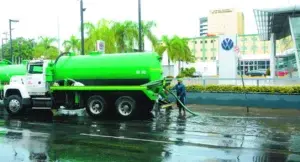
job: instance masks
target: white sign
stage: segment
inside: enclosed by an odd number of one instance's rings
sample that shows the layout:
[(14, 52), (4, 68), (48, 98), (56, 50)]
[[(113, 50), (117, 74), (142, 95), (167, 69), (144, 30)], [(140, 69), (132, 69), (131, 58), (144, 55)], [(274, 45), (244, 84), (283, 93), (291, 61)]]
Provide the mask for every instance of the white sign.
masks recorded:
[(232, 9), (222, 9), (218, 10), (215, 10), (209, 11), (213, 14), (225, 13), (229, 13), (233, 11)]
[(235, 46), (234, 49), (235, 53), (238, 54), (239, 54), (240, 51), (238, 46)]
[(102, 53), (105, 53), (105, 42), (101, 40), (98, 40), (96, 44), (96, 50)]
[(234, 84), (235, 82), (235, 80), (234, 80), (237, 76), (237, 58), (236, 53), (237, 49), (235, 48), (237, 43), (236, 35), (223, 35), (219, 36), (219, 59), (218, 57), (219, 63), (219, 78), (227, 78), (231, 80), (220, 80), (219, 83), (221, 82), (225, 84)]
[(235, 46), (234, 50), (238, 58), (240, 59), (241, 55), (240, 54), (240, 50), (238, 46)]

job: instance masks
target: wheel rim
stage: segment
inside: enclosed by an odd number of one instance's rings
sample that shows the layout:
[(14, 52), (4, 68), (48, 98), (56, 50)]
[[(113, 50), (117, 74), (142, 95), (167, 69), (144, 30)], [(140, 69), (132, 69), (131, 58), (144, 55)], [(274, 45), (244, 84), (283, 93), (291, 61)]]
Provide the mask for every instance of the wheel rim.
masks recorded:
[(118, 110), (121, 115), (126, 116), (130, 115), (132, 113), (133, 109), (133, 108), (130, 102), (128, 101), (122, 101), (118, 106)]
[(9, 103), (9, 110), (13, 112), (16, 112), (20, 110), (21, 106), (20, 102), (18, 100), (14, 99), (12, 99)]
[(99, 114), (103, 111), (103, 103), (102, 102), (98, 100), (93, 100), (95, 101), (90, 102), (89, 107), (90, 111), (94, 114), (98, 115)]

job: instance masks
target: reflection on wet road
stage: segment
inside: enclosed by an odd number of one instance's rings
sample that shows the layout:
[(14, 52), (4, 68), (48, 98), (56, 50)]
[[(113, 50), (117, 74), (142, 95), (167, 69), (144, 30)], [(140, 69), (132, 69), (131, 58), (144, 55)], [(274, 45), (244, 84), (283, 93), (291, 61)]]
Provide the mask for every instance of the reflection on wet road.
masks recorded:
[(229, 162), (240, 161), (253, 162), (300, 161), (300, 117), (294, 116), (269, 116), (254, 114), (248, 116), (236, 114), (236, 111), (231, 113), (230, 110), (216, 113), (212, 111), (204, 113), (199, 109), (200, 116), (193, 117), (188, 115), (185, 119), (177, 116), (178, 114), (177, 110), (168, 113), (163, 110), (159, 117), (151, 117), (151, 115), (145, 120), (124, 121), (114, 120), (94, 120), (87, 117), (51, 116), (51, 112), (34, 112), (25, 118), (15, 117), (9, 117), (6, 113), (0, 110), (0, 157), (1, 161), (69, 161), (73, 162), (118, 161), (126, 162), (139, 161), (169, 162), (178, 161), (216, 161)]

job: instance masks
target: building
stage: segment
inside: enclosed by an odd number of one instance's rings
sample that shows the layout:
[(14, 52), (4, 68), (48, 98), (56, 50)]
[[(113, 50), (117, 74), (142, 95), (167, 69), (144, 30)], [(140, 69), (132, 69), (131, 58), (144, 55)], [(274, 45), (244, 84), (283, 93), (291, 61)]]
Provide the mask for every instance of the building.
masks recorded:
[[(238, 70), (244, 74), (248, 71), (260, 69), (266, 69), (270, 68), (271, 72), (271, 77), (275, 77), (276, 71), (287, 70), (291, 73), (290, 69), (296, 69), (299, 77), (300, 75), (300, 62), (299, 58), (300, 46), (295, 46), (300, 44), (299, 37), (300, 33), (297, 29), (296, 26), (300, 24), (300, 6), (286, 7), (288, 8), (254, 10), (255, 16), (258, 26), (258, 34), (244, 34), (244, 17), (242, 12), (232, 9), (211, 10), (207, 18), (207, 35), (204, 34), (194, 38), (190, 38), (189, 43), (189, 47), (197, 59), (196, 63), (188, 64), (182, 64), (182, 67), (195, 67), (197, 72), (201, 72), (203, 76), (215, 76), (219, 74), (219, 62), (218, 58), (219, 52), (219, 35), (236, 35), (237, 41), (237, 46), (239, 49), (240, 60)], [(178, 63), (172, 63), (172, 61), (168, 67), (167, 54), (164, 54), (163, 58), (164, 74), (167, 75), (178, 76)], [(200, 24), (202, 19), (203, 25), (206, 20), (205, 18), (200, 19)], [(201, 27), (205, 27), (200, 25), (200, 32), (201, 34)]]
[(207, 36), (208, 28), (208, 18), (206, 17), (202, 17), (198, 20), (200, 20), (200, 32), (199, 30), (200, 34), (200, 37), (205, 36)]
[[(265, 41), (270, 41), (270, 49), (269, 53), (271, 77), (274, 78), (275, 76), (275, 72), (279, 66), (281, 68), (285, 68), (289, 70), (290, 74), (294, 74), (292, 73), (295, 72), (297, 77), (300, 77), (300, 62), (299, 58), (300, 50), (300, 34), (299, 30), (300, 18), (300, 5), (294, 5), (290, 6), (278, 8), (258, 9), (254, 9), (254, 13), (257, 25), (259, 35), (259, 39)], [(278, 40), (282, 40), (284, 45), (282, 48), (278, 48)], [(280, 54), (284, 49), (284, 52)], [(288, 46), (288, 48), (284, 47)]]
[(242, 12), (240, 12), (236, 9), (219, 9), (215, 10), (210, 10), (208, 16), (208, 32), (209, 34), (220, 35), (233, 35), (240, 34), (238, 35), (244, 34), (244, 16)]
[[(240, 65), (239, 69), (244, 75), (246, 71), (261, 69), (266, 69), (270, 67), (270, 41), (264, 41), (259, 39), (259, 34), (245, 34), (241, 35), (237, 35), (237, 46), (240, 50)], [(218, 75), (218, 65), (219, 43), (219, 36), (204, 36), (202, 37), (190, 38), (189, 42), (189, 46), (193, 54), (197, 59), (196, 63), (188, 64), (183, 64), (183, 67), (195, 67), (197, 71), (201, 73), (205, 76), (214, 76)], [(276, 41), (276, 45), (277, 57), (278, 61), (276, 65), (277, 69), (287, 68), (288, 64), (286, 63), (287, 58), (290, 61), (295, 62), (295, 58), (289, 57), (291, 54), (291, 50), (294, 46), (291, 35), (283, 38)], [(167, 57), (168, 56), (164, 55), (163, 60), (165, 75), (171, 75), (175, 76), (178, 75), (178, 71), (177, 64), (171, 62), (171, 67), (167, 67)], [(169, 69), (170, 73), (166, 74)]]

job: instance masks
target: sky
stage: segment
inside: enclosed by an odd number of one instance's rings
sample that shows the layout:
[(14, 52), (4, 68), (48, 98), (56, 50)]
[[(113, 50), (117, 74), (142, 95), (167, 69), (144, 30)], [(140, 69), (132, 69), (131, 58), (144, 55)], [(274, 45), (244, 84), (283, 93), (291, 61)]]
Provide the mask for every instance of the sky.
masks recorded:
[[(142, 20), (153, 20), (157, 23), (157, 27), (153, 31), (157, 36), (166, 35), (177, 35), (187, 37), (195, 37), (199, 36), (199, 18), (208, 15), (208, 11), (212, 9), (225, 8), (236, 8), (243, 12), (245, 17), (245, 34), (252, 34), (257, 33), (256, 25), (253, 12), (254, 8), (280, 7), (286, 5), (300, 4), (300, 0), (205, 0), (142, 0)], [(20, 23), (12, 23), (13, 30), (12, 33), (13, 38), (17, 37), (36, 38), (40, 36), (60, 37), (61, 43), (73, 34), (80, 38), (80, 5), (79, 0), (0, 0), (0, 26), (1, 38), (3, 32), (7, 32), (9, 28), (8, 19), (18, 19)], [(84, 21), (94, 23), (103, 18), (113, 20), (129, 20), (138, 21), (138, 0), (83, 0), (86, 10), (84, 13)]]

